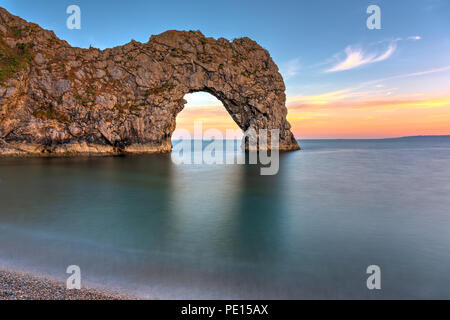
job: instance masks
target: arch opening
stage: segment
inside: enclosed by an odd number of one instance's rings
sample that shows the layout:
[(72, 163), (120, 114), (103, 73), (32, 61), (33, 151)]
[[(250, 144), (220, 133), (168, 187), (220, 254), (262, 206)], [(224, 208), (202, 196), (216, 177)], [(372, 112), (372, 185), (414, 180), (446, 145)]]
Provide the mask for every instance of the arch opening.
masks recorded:
[(183, 97), (187, 102), (176, 117), (176, 127), (171, 138), (172, 142), (180, 140), (187, 131), (191, 134), (192, 139), (203, 140), (203, 134), (215, 129), (222, 134), (223, 139), (227, 139), (227, 132), (232, 132), (233, 139), (242, 139), (244, 133), (223, 103), (211, 93), (204, 91), (197, 91), (188, 93)]

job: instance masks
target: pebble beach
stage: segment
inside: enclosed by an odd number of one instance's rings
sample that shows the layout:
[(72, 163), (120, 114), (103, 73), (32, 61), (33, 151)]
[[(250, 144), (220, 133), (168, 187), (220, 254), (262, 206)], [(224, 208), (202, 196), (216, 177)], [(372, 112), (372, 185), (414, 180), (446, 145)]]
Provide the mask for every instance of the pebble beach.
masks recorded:
[(130, 299), (130, 297), (122, 296), (113, 292), (107, 292), (95, 289), (68, 290), (63, 282), (22, 273), (9, 271), (0, 271), (0, 300), (121, 300)]

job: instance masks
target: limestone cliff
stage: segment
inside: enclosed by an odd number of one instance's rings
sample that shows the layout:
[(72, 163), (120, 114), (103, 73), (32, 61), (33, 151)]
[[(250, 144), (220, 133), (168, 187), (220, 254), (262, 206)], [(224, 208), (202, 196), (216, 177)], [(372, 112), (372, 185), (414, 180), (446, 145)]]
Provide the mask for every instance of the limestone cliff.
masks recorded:
[(25, 155), (104, 154), (167, 152), (171, 150), (171, 136), (176, 124), (176, 117), (186, 102), (183, 98), (185, 94), (198, 91), (208, 92), (218, 98), (241, 129), (280, 129), (280, 150), (295, 150), (299, 148), (290, 130), (290, 126), (286, 119), (287, 112), (284, 82), (268, 52), (247, 37), (233, 40), (206, 38), (200, 31), (169, 31), (151, 38), (147, 43), (131, 42), (126, 45), (104, 50), (76, 48), (57, 38), (54, 33), (10, 14), (0, 7), (0, 155)]

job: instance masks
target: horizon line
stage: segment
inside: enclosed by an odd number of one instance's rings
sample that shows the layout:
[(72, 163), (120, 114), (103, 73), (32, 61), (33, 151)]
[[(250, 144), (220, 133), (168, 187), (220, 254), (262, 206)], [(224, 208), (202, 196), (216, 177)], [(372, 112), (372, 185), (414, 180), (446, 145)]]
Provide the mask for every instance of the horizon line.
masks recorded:
[[(397, 139), (414, 138), (438, 138), (436, 137), (450, 138), (450, 135), (415, 135), (411, 136), (400, 136), (396, 137), (374, 138), (309, 138), (305, 139), (299, 138), (296, 137), (296, 140), (308, 141), (315, 140), (393, 140)], [(178, 139), (174, 137), (175, 138), (172, 138), (173, 141), (188, 140), (212, 141), (214, 139)], [(216, 140), (225, 141), (240, 141), (243, 139), (218, 139)]]

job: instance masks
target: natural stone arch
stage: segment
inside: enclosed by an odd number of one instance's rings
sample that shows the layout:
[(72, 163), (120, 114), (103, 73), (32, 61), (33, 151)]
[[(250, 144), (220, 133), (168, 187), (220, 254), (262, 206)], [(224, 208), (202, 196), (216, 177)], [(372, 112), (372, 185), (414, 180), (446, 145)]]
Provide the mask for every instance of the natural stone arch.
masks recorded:
[(152, 36), (147, 43), (131, 42), (123, 46), (105, 50), (76, 48), (57, 38), (53, 32), (45, 30), (34, 24), (30, 24), (0, 8), (0, 33), (2, 44), (7, 44), (17, 55), (24, 54), (30, 56), (25, 70), (18, 72), (4, 83), (0, 90), (0, 144), (2, 153), (18, 154), (113, 153), (166, 152), (172, 150), (171, 137), (176, 125), (176, 117), (185, 105), (184, 95), (188, 93), (203, 91), (210, 93), (221, 101), (228, 112), (242, 130), (255, 129), (280, 129), (280, 150), (295, 150), (299, 148), (286, 119), (287, 112), (284, 81), (268, 52), (247, 37), (233, 40), (206, 38), (200, 31), (168, 31), (156, 36)]

